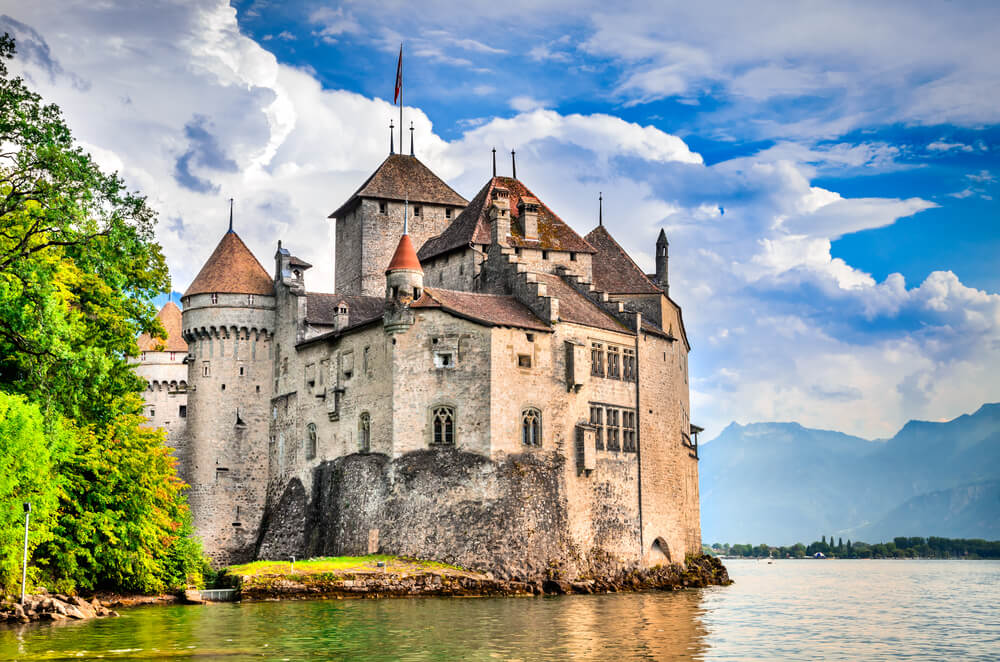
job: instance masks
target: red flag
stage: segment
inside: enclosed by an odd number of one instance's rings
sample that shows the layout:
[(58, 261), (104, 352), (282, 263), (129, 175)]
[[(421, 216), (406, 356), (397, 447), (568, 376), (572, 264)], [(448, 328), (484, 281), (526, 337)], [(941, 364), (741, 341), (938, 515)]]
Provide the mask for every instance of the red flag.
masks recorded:
[(401, 45), (398, 59), (396, 79), (395, 85), (394, 104), (397, 103), (401, 94), (402, 80), (402, 45)]

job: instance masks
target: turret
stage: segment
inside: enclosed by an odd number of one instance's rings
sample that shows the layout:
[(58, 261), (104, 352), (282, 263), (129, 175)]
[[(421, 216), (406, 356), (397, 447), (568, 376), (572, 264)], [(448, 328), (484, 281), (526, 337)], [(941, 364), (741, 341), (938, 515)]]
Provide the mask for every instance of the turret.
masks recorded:
[(386, 287), (385, 292), (386, 304), (385, 323), (387, 331), (391, 332), (405, 328), (413, 323), (413, 315), (409, 308), (409, 304), (419, 299), (423, 292), (423, 271), (408, 233), (407, 215), (404, 211), (404, 230), (391, 260), (385, 272), (386, 278)]
[(271, 390), (271, 359), (275, 309), (274, 282), (233, 229), (229, 229), (183, 296), (184, 309), (182, 317), (183, 335), (188, 344), (188, 461), (180, 463), (186, 474), (181, 476), (191, 487), (188, 498), (196, 530), (203, 541), (206, 553), (217, 563), (228, 564), (251, 558), (263, 513), (268, 461), (268, 414)]
[(668, 251), (669, 243), (666, 236), (665, 231), (661, 228), (656, 244), (656, 252), (655, 265), (656, 269), (655, 276), (656, 283), (663, 289), (665, 293), (669, 294), (668, 273)]

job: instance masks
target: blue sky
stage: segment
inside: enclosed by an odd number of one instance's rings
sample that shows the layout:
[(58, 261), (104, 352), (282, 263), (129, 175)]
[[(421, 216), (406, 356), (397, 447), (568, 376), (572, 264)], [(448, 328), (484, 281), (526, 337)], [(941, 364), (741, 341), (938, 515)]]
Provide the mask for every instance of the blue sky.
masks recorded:
[(188, 3), (65, 2), (32, 4), (1, 2), (4, 27), (17, 36), (22, 55), (16, 66), (49, 99), (61, 104), (79, 140), (106, 166), (117, 170), (160, 209), (160, 235), (178, 291), (184, 290), (224, 228), (228, 196), (237, 198), (237, 229), (266, 266), (279, 238), (314, 264), (309, 289), (332, 289), (332, 246), (325, 218), (385, 156), (398, 44), (404, 42), (406, 122), (415, 121), (417, 154), (468, 198), (489, 175), (489, 148), (518, 149), (518, 176), (583, 235), (595, 224), (597, 191), (603, 191), (610, 231), (648, 268), (658, 227), (665, 227), (671, 239), (671, 293), (683, 305), (692, 343), (692, 419), (717, 432), (729, 421), (789, 420), (870, 436), (889, 434), (908, 418), (948, 419), (1000, 398), (1000, 206), (1000, 27), (1000, 7), (989, 2), (671, 3), (506, 2), (345, 3), (200, 0)]

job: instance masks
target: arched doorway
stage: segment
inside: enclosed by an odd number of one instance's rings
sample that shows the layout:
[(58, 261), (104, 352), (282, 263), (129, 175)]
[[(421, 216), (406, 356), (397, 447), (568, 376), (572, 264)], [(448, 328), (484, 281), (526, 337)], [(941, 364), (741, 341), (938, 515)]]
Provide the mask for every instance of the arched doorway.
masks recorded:
[(650, 549), (649, 558), (649, 565), (655, 565), (663, 563), (670, 563), (672, 559), (670, 553), (669, 548), (665, 540), (661, 537), (658, 537), (653, 543)]

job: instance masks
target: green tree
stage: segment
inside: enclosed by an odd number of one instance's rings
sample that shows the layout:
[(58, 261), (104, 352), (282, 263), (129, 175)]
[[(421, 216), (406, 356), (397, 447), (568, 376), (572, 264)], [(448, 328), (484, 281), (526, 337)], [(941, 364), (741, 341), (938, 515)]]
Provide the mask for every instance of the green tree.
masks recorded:
[(120, 411), (112, 404), (123, 394), (138, 391), (143, 385), (128, 367), (128, 356), (137, 354), (135, 339), (142, 332), (163, 332), (155, 320), (152, 298), (169, 287), (169, 278), (160, 247), (153, 241), (154, 214), (143, 197), (128, 192), (117, 174), (106, 175), (75, 142), (56, 105), (46, 104), (17, 77), (9, 77), (6, 61), (14, 55), (14, 43), (8, 34), (0, 38), (0, 198), (0, 377), (4, 390), (21, 392), (66, 416), (87, 423), (105, 423)]
[[(30, 502), (32, 506), (29, 548), (29, 556), (38, 545), (52, 538), (50, 529), (58, 504), (62, 480), (56, 471), (56, 466), (72, 448), (72, 436), (58, 424), (46, 424), (39, 408), (22, 397), (0, 392), (0, 506), (0, 593), (13, 592), (20, 584), (23, 547), (23, 502)], [(31, 568), (30, 580), (36, 580), (37, 569)]]

